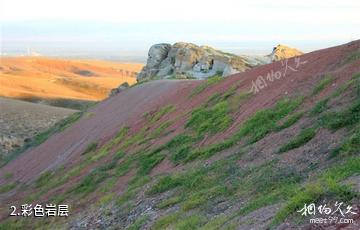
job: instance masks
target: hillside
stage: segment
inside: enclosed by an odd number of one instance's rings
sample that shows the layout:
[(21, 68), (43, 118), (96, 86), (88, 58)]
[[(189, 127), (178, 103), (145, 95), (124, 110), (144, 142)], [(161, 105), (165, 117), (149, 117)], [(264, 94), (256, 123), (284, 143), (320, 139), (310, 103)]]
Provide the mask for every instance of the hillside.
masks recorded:
[(0, 166), (4, 158), (13, 151), (32, 141), (33, 137), (45, 131), (51, 127), (57, 122), (76, 112), (75, 110), (32, 103), (6, 98), (0, 98)]
[[(40, 145), (32, 148), (0, 168), (0, 229), (41, 227), (47, 229), (196, 229), (314, 229), (313, 225), (309, 224), (309, 217), (303, 217), (296, 211), (313, 202), (333, 207), (336, 200), (350, 205), (357, 214), (347, 214), (346, 218), (351, 218), (356, 222), (338, 224), (334, 223), (318, 224), (315, 228), (328, 229), (359, 229), (360, 213), (360, 195), (360, 40), (347, 44), (305, 54), (298, 57), (261, 66), (225, 78), (215, 77), (204, 80), (160, 80), (139, 84), (101, 102), (84, 113), (79, 120), (63, 124), (63, 128)], [(9, 216), (11, 204), (19, 207), (23, 203), (42, 204), (70, 204), (69, 218), (29, 218)]]
[(55, 59), (43, 57), (2, 57), (0, 61), (0, 86), (1, 84), (0, 96), (14, 98), (23, 99), (31, 101), (44, 99), (45, 100), (67, 99), (76, 100), (98, 101), (106, 98), (110, 90), (125, 82), (132, 84), (136, 82), (136, 75), (140, 70), (143, 64), (129, 63), (121, 63), (90, 60), (69, 60)]

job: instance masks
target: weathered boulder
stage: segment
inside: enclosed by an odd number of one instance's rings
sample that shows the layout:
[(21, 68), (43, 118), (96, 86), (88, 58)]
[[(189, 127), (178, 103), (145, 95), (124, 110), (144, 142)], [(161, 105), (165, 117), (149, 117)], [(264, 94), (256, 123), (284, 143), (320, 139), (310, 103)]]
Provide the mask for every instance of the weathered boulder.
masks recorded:
[(171, 46), (170, 44), (163, 43), (161, 44), (156, 44), (154, 45), (149, 49), (147, 62), (146, 67), (144, 67), (142, 71), (138, 74), (137, 79), (140, 80), (156, 75), (159, 72), (160, 66), (163, 61), (167, 56)]

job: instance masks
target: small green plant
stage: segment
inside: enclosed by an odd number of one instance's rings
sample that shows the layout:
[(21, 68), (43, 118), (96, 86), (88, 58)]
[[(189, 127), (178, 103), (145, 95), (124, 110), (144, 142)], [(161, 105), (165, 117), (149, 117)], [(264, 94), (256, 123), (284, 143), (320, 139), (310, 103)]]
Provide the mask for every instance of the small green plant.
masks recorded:
[(279, 151), (279, 153), (287, 152), (288, 151), (299, 147), (305, 144), (311, 140), (316, 134), (317, 129), (315, 128), (308, 128), (303, 130), (294, 138), (280, 148)]
[(319, 101), (310, 111), (310, 115), (313, 116), (314, 116), (323, 112), (328, 109), (327, 102), (328, 104), (329, 98), (326, 98), (326, 99)]
[(334, 79), (333, 77), (329, 75), (325, 75), (323, 79), (318, 82), (318, 83), (313, 90), (312, 95), (313, 96), (317, 95), (319, 93), (324, 89), (330, 84), (332, 83)]

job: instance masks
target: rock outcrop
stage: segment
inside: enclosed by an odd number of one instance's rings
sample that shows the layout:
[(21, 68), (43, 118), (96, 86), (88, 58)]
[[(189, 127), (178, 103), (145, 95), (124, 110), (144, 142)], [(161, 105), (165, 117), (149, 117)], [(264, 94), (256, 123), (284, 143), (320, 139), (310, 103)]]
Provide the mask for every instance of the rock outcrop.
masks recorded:
[(279, 45), (273, 49), (271, 54), (264, 56), (249, 56), (241, 55), (241, 56), (221, 51), (208, 46), (200, 46), (190, 43), (179, 42), (173, 45), (165, 43), (157, 44), (154, 45), (149, 49), (147, 63), (142, 70), (137, 76), (137, 81), (153, 79), (175, 78), (186, 79), (204, 79), (220, 73), (223, 77), (247, 70), (256, 66), (291, 57), (303, 54), (296, 49), (291, 48), (283, 45)]
[(191, 78), (202, 79), (219, 74), (226, 76), (252, 68), (254, 66), (266, 63), (266, 60), (245, 57), (223, 52), (208, 46), (200, 46), (190, 43), (179, 42), (173, 45), (167, 44), (157, 44), (152, 46), (149, 50), (147, 64), (137, 76), (137, 80), (140, 81), (147, 79), (168, 78)]
[(280, 44), (273, 48), (272, 54), (268, 55), (272, 61), (277, 61), (293, 57), (298, 56), (303, 54), (304, 53), (294, 48), (288, 47), (288, 46)]

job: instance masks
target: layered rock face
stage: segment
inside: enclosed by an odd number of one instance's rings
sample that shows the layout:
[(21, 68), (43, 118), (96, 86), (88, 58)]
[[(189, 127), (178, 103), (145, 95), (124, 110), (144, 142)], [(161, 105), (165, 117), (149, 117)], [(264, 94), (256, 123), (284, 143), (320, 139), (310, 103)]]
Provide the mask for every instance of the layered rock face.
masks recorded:
[(147, 64), (137, 76), (137, 81), (153, 79), (176, 78), (185, 79), (189, 79), (193, 78), (198, 79), (204, 79), (219, 74), (224, 77), (233, 74), (247, 70), (256, 66), (303, 54), (298, 50), (283, 45), (279, 45), (273, 49), (271, 54), (264, 56), (240, 56), (220, 51), (208, 46), (200, 46), (190, 43), (179, 42), (173, 45), (165, 43), (152, 45), (148, 53)]
[(200, 46), (190, 43), (179, 42), (172, 45), (163, 43), (154, 45), (149, 49), (147, 64), (137, 76), (137, 80), (141, 81), (145, 79), (170, 78), (191, 78), (202, 79), (219, 74), (223, 76), (227, 76), (238, 72), (242, 72), (257, 65), (264, 64), (268, 61), (264, 59), (249, 58), (223, 52), (208, 46)]

